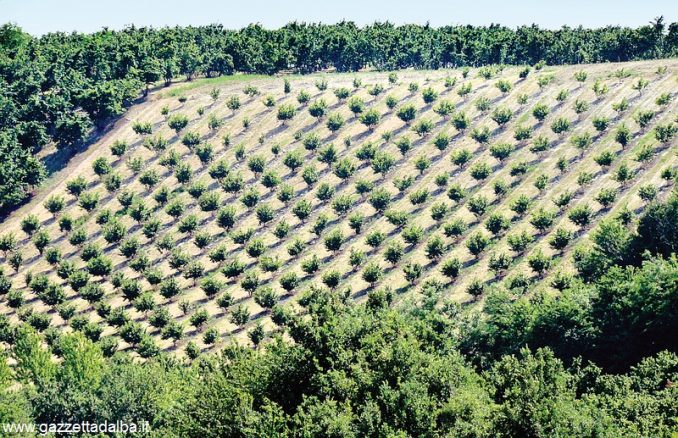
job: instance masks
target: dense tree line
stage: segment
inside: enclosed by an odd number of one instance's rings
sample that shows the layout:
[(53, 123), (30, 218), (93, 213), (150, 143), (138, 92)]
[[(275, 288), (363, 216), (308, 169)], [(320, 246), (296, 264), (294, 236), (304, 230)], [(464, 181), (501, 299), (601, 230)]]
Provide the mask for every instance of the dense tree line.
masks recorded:
[(472, 352), (478, 362), (491, 361), (505, 354), (515, 353), (526, 344), (533, 348), (548, 347), (569, 364), (578, 356), (593, 361), (611, 371), (623, 371), (642, 358), (666, 349), (677, 351), (678, 345), (672, 334), (678, 330), (678, 260), (675, 255), (678, 248), (678, 193), (674, 192), (666, 203), (652, 203), (640, 218), (635, 229), (630, 229), (621, 217), (604, 220), (591, 235), (592, 244), (577, 248), (574, 254), (574, 261), (580, 280), (575, 282), (568, 278), (565, 284), (557, 285), (564, 292), (555, 297), (547, 293), (538, 292), (530, 296), (515, 297), (515, 291), (498, 289), (489, 294), (482, 317), (469, 318), (461, 337), (462, 351)]
[(32, 156), (52, 141), (62, 148), (70, 148), (86, 140), (94, 127), (100, 127), (123, 112), (124, 108), (151, 84), (164, 81), (167, 85), (177, 79), (230, 74), (237, 72), (271, 74), (287, 71), (308, 73), (330, 68), (340, 71), (355, 71), (366, 67), (384, 70), (407, 68), (431, 69), (492, 64), (570, 64), (588, 62), (624, 61), (674, 56), (678, 53), (678, 22), (667, 25), (660, 19), (640, 28), (608, 27), (598, 29), (568, 28), (548, 30), (529, 25), (513, 29), (497, 25), (485, 27), (463, 26), (432, 27), (415, 25), (396, 26), (389, 23), (378, 23), (360, 28), (350, 21), (332, 25), (293, 23), (272, 31), (255, 24), (239, 30), (227, 30), (220, 26), (151, 29), (130, 27), (121, 31), (104, 30), (92, 34), (54, 33), (35, 38), (10, 23), (0, 27), (0, 191), (0, 210), (8, 210), (25, 200), (31, 189), (43, 180), (46, 169)]
[[(29, 325), (11, 325), (6, 319), (0, 323), (0, 336), (9, 346), (15, 367), (0, 360), (0, 422), (150, 421), (154, 436), (535, 436), (672, 436), (678, 415), (678, 346), (674, 334), (678, 326), (678, 263), (676, 259), (678, 196), (675, 192), (666, 203), (653, 203), (634, 225), (625, 214), (608, 219), (592, 232), (592, 245), (573, 256), (581, 278), (569, 281), (557, 296), (496, 285), (483, 310), (465, 309), (442, 298), (446, 285), (430, 280), (415, 299), (391, 308), (393, 295), (389, 288), (371, 291), (365, 304), (354, 304), (342, 290), (311, 286), (298, 301), (305, 309), (297, 315), (288, 309), (274, 308), (273, 317), (290, 338), (276, 337), (254, 349), (232, 345), (217, 354), (199, 355), (189, 364), (162, 354), (143, 363), (135, 363), (124, 351), (106, 359), (99, 345), (78, 332), (52, 341), (49, 352)], [(51, 352), (63, 358), (57, 363), (51, 359)]]

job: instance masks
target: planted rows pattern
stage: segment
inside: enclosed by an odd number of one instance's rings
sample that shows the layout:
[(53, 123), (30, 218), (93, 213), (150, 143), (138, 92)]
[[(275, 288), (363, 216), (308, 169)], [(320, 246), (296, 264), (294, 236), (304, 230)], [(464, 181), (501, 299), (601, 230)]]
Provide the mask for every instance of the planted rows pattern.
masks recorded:
[(146, 358), (161, 349), (208, 349), (230, 337), (248, 339), (256, 345), (294, 310), (307, 288), (320, 285), (341, 290), (354, 299), (414, 297), (424, 282), (441, 281), (450, 299), (469, 303), (481, 299), (488, 282), (504, 281), (515, 290), (534, 282), (560, 290), (567, 283), (577, 240), (607, 215), (628, 216), (667, 191), (675, 179), (676, 79), (668, 68), (640, 62), (610, 73), (610, 67), (525, 69), (485, 67), (476, 70), (336, 76), (268, 81), (196, 92), (191, 98), (163, 98), (139, 112), (136, 119), (100, 147), (102, 153), (22, 220), (18, 228), (0, 236), (4, 264), (0, 308), (5, 315), (28, 321), (53, 343), (63, 328), (81, 330), (108, 350), (131, 347)]

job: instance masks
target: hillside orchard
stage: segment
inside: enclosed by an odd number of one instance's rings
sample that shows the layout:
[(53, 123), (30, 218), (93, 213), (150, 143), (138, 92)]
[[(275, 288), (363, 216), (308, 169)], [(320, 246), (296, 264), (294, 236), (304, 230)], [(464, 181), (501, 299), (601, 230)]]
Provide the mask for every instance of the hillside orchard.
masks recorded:
[(0, 314), (13, 324), (28, 322), (49, 345), (66, 332), (79, 332), (100, 345), (106, 355), (124, 349), (146, 359), (166, 350), (191, 357), (222, 347), (234, 339), (256, 347), (282, 329), (290, 315), (303, 313), (311, 289), (325, 288), (356, 302), (418, 303), (434, 283), (448, 303), (482, 304), (493, 283), (514, 292), (539, 290), (554, 294), (574, 279), (579, 248), (590, 246), (589, 232), (617, 217), (630, 225), (644, 209), (671, 193), (678, 164), (676, 148), (676, 61), (649, 61), (636, 63), (533, 68), (489, 66), (472, 69), (271, 78), (158, 92), (130, 112), (130, 119), (92, 146), (93, 153), (73, 167), (69, 176), (5, 221), (0, 234)]

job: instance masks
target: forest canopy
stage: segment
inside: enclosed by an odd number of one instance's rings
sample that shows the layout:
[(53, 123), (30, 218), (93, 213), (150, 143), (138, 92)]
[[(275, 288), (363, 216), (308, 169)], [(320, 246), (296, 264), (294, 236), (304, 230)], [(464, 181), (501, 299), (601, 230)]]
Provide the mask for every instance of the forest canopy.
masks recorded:
[(499, 64), (532, 65), (542, 61), (550, 65), (641, 60), (675, 56), (678, 52), (678, 23), (667, 24), (661, 17), (647, 25), (636, 28), (612, 26), (596, 29), (563, 27), (557, 30), (542, 29), (535, 25), (513, 29), (499, 25), (481, 26), (447, 26), (436, 28), (428, 26), (381, 23), (360, 27), (349, 21), (332, 25), (292, 23), (273, 31), (254, 24), (235, 31), (218, 25), (153, 29), (131, 27), (118, 31), (106, 29), (92, 34), (70, 33), (52, 33), (39, 37), (29, 36), (13, 23), (0, 26), (0, 211), (7, 212), (27, 199), (32, 189), (44, 179), (47, 169), (34, 155), (51, 142), (63, 150), (85, 143), (95, 128), (101, 128), (122, 114), (125, 108), (153, 84), (197, 77), (246, 73), (273, 74), (284, 72), (309, 73), (329, 69), (346, 72), (367, 68), (390, 70), (407, 68), (432, 69)]

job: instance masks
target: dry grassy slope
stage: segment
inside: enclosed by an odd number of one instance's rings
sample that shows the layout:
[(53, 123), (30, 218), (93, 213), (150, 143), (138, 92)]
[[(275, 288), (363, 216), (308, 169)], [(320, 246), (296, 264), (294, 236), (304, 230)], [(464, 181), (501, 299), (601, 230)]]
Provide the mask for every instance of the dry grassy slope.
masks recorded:
[[(107, 156), (124, 179), (124, 186), (145, 197), (148, 208), (157, 204), (123, 161), (113, 158), (108, 147), (116, 140), (126, 140), (131, 147), (124, 157), (142, 156), (146, 168), (155, 168), (162, 176), (161, 184), (175, 190), (181, 186), (173, 175), (158, 163), (159, 154), (141, 146), (143, 139), (132, 131), (131, 120), (153, 122), (154, 134), (162, 134), (195, 170), (194, 180), (202, 179), (221, 194), (222, 203), (235, 205), (238, 211), (237, 229), (253, 228), (269, 247), (265, 255), (278, 255), (284, 264), (278, 272), (261, 274), (262, 283), (271, 283), (285, 301), (293, 302), (306, 285), (317, 281), (330, 268), (341, 272), (355, 299), (363, 299), (369, 289), (359, 270), (353, 271), (348, 261), (351, 248), (362, 249), (386, 270), (378, 285), (403, 290), (407, 283), (401, 268), (408, 262), (419, 262), (425, 269), (419, 284), (430, 277), (446, 281), (438, 269), (446, 258), (457, 257), (465, 264), (460, 276), (447, 292), (454, 300), (469, 301), (466, 287), (472, 279), (496, 280), (486, 265), (491, 252), (509, 252), (505, 235), (526, 229), (537, 238), (523, 256), (517, 255), (508, 275), (520, 272), (533, 276), (525, 260), (537, 248), (557, 256), (547, 243), (556, 227), (578, 230), (567, 218), (567, 209), (586, 202), (596, 211), (594, 224), (576, 233), (580, 239), (596, 222), (622, 206), (640, 210), (643, 204), (637, 194), (638, 186), (653, 183), (665, 192), (668, 186), (658, 175), (663, 167), (677, 165), (674, 145), (658, 145), (651, 128), (676, 118), (676, 61), (647, 62), (547, 68), (520, 81), (517, 68), (508, 68), (488, 81), (478, 77), (475, 70), (464, 80), (459, 71), (399, 72), (399, 84), (389, 85), (386, 74), (362, 73), (363, 87), (352, 91), (383, 115), (375, 131), (368, 131), (331, 92), (340, 85), (352, 89), (353, 75), (327, 75), (329, 89), (319, 93), (314, 84), (317, 77), (309, 76), (292, 79), (293, 92), (285, 96), (280, 78), (255, 81), (261, 94), (251, 99), (242, 93), (245, 83), (233, 83), (222, 87), (219, 99), (212, 103), (209, 86), (192, 89), (185, 104), (160, 92), (141, 106), (132, 109), (124, 122), (91, 148), (81, 161), (70, 165), (63, 180), (59, 180), (2, 225), (2, 233), (15, 232), (26, 262), (12, 279), (15, 289), (24, 289), (28, 307), (51, 314), (53, 326), (71, 330), (54, 309), (38, 300), (24, 284), (25, 272), (44, 273), (63, 285), (70, 300), (93, 321), (101, 320), (91, 306), (61, 280), (20, 230), (19, 220), (29, 212), (37, 214), (53, 240), (50, 245), (60, 247), (66, 258), (84, 264), (41, 202), (51, 194), (65, 194), (68, 202), (65, 212), (75, 217), (86, 215), (88, 239), (99, 242), (114, 262), (115, 270), (121, 270), (129, 277), (138, 277), (114, 245), (107, 245), (94, 218), (103, 209), (122, 210), (115, 195), (108, 194), (90, 165), (98, 156)], [(382, 257), (389, 240), (399, 238), (400, 231), (369, 205), (366, 198), (357, 197), (352, 211), (362, 211), (366, 218), (365, 227), (357, 237), (349, 228), (347, 216), (337, 217), (329, 202), (321, 203), (303, 181), (300, 171), (292, 174), (281, 162), (290, 150), (303, 150), (306, 165), (314, 162), (323, 180), (335, 186), (337, 194), (355, 194), (354, 182), (360, 178), (372, 180), (396, 195), (391, 208), (413, 213), (411, 221), (425, 228), (426, 237), (416, 245), (408, 245), (402, 261), (393, 268)], [(234, 281), (228, 281), (227, 290), (239, 304), (248, 306), (253, 317), (245, 327), (236, 327), (214, 299), (207, 299), (201, 289), (180, 275), (176, 276), (185, 288), (181, 296), (167, 300), (155, 292), (156, 305), (166, 306), (174, 317), (186, 324), (186, 337), (177, 344), (160, 339), (159, 332), (147, 324), (147, 315), (137, 312), (106, 280), (106, 299), (113, 307), (125, 306), (134, 319), (143, 323), (163, 349), (180, 349), (190, 338), (206, 349), (200, 337), (208, 327), (217, 327), (224, 340), (234, 336), (244, 339), (247, 328), (261, 321), (268, 330), (275, 327), (264, 310)], [(235, 196), (223, 192), (198, 159), (169, 128), (159, 110), (168, 104), (171, 114), (187, 114), (191, 123), (181, 134), (194, 130), (215, 147), (216, 159), (224, 158), (244, 174), (248, 186), (256, 185), (263, 196), (260, 203), (269, 203), (277, 212), (274, 221), (260, 226), (252, 209), (246, 208)], [(559, 213), (556, 223), (540, 236), (529, 222), (530, 216), (514, 217), (509, 231), (493, 241), (491, 247), (475, 261), (465, 246), (466, 238), (477, 230), (484, 230), (483, 222), (490, 212), (499, 211), (511, 218), (510, 202), (521, 193), (535, 200), (531, 211), (541, 206), (554, 211), (553, 198), (567, 190), (577, 192), (569, 206)], [(364, 163), (349, 182), (343, 184), (326, 165), (315, 160), (315, 152), (305, 151), (294, 135), (297, 131), (318, 133), (325, 143), (333, 142), (342, 156), (354, 157), (356, 149), (370, 140), (397, 158), (397, 166), (382, 178)], [(164, 223), (158, 237), (171, 232), (181, 247), (203, 262), (207, 272), (218, 272), (218, 267), (207, 258), (210, 248), (226, 241), (232, 252), (255, 270), (257, 263), (218, 226), (212, 213), (202, 212), (186, 191), (176, 193), (190, 206), (184, 214), (195, 213), (201, 220), (200, 229), (215, 235), (215, 242), (202, 251), (176, 229), (177, 223), (160, 208), (155, 215)], [(473, 119), (472, 127), (484, 125), (492, 128), (492, 142), (512, 142), (517, 148), (503, 164), (490, 156), (488, 145), (477, 144), (466, 132), (460, 133), (422, 101), (421, 89), (430, 85), (440, 93), (438, 100), (449, 99)], [(256, 153), (267, 158), (267, 168), (274, 169), (295, 188), (295, 200), (285, 205), (255, 179), (245, 161)], [(471, 195), (482, 194), (493, 202), (487, 214), (477, 220), (462, 203), (456, 206), (434, 182), (435, 175), (448, 172), (451, 183), (461, 183)], [(334, 135), (296, 102), (296, 93), (304, 88), (312, 94), (311, 102), (321, 97), (330, 105), (330, 112), (341, 112), (347, 121), (343, 128)], [(384, 104), (387, 95), (397, 96), (400, 105), (410, 101), (418, 107), (417, 121), (426, 117), (436, 123), (433, 133), (420, 139)], [(66, 181), (81, 174), (90, 182), (88, 189), (100, 192), (103, 200), (92, 214), (85, 213), (65, 190)], [(602, 187), (619, 187), (611, 175), (623, 160), (637, 173), (632, 181), (621, 189), (614, 207), (605, 210), (593, 200)], [(169, 266), (167, 253), (161, 253), (128, 215), (120, 217), (132, 234), (140, 238), (144, 251), (167, 276), (178, 275)], [(534, 136), (544, 134), (553, 142), (550, 151), (537, 155), (529, 151), (530, 140), (518, 142), (512, 138), (516, 125), (534, 126)], [(597, 134), (590, 121), (601, 114), (610, 117), (610, 125), (582, 155), (568, 139), (586, 131)], [(507, 127), (499, 128), (490, 118), (490, 112), (480, 113), (473, 103), (480, 97), (490, 98), (493, 107), (507, 106), (515, 112)], [(262, 96), (274, 94), (277, 105), (290, 102), (299, 108), (296, 118), (282, 127), (274, 110), (263, 106)], [(207, 310), (212, 318), (199, 331), (188, 325), (188, 317), (178, 307), (183, 299)], [(424, 253), (428, 238), (440, 234), (448, 245), (443, 258), (429, 262)], [(326, 233), (338, 227), (349, 238), (335, 255), (327, 251), (322, 240)], [(458, 240), (444, 237), (441, 226), (452, 218), (463, 218), (470, 227)], [(277, 281), (282, 273), (294, 270), (305, 280), (292, 294), (286, 296)], [(311, 217), (302, 223), (292, 213), (292, 206), (303, 197), (315, 205)], [(490, 178), (477, 182), (469, 176), (469, 167), (483, 160), (494, 167)], [(632, 129), (633, 140), (623, 151), (614, 140), (614, 130), (622, 122)], [(650, 126), (642, 132), (631, 116), (640, 108), (658, 111)], [(474, 152), (472, 161), (461, 170), (451, 163), (449, 155), (461, 147)], [(314, 276), (304, 276), (300, 263), (315, 253), (324, 263)], [(657, 151), (651, 161), (641, 164), (633, 159), (640, 143), (653, 145)], [(388, 240), (375, 250), (365, 244), (365, 236), (378, 228), (388, 234)], [(558, 137), (550, 129), (551, 120), (563, 116), (572, 121), (572, 130)], [(618, 154), (610, 169), (601, 169), (592, 158), (606, 149)], [(434, 221), (429, 214), (432, 204), (445, 201), (452, 209), (443, 221)], [(537, 123), (530, 111), (537, 102), (547, 103), (552, 111), (543, 123)], [(393, 142), (405, 134), (412, 137), (414, 149), (403, 158)], [(441, 131), (453, 136), (452, 144), (442, 153), (430, 142)], [(511, 192), (500, 200), (493, 194), (493, 183), (500, 178), (511, 184)], [(271, 232), (282, 218), (293, 227), (288, 237), (280, 241)], [(394, 178), (413, 175), (416, 182), (401, 195), (393, 185)], [(321, 213), (330, 216), (330, 224), (318, 238), (311, 227)], [(531, 163), (530, 171), (521, 177), (510, 177), (510, 167), (521, 160)], [(286, 248), (297, 237), (308, 244), (301, 256), (291, 257)], [(412, 205), (408, 194), (427, 188), (431, 195), (423, 205)], [(597, 99), (590, 87), (597, 77), (610, 86), (607, 94)], [(549, 272), (569, 269), (570, 244)], [(224, 104), (232, 94), (239, 94), (244, 105), (233, 114)], [(206, 121), (212, 113), (225, 122), (216, 134), (209, 131)], [(504, 96), (494, 85), (500, 77), (514, 83), (514, 89)], [(626, 96), (632, 107), (618, 116), (610, 106)], [(579, 188), (576, 178), (583, 170), (594, 173), (592, 184)], [(413, 163), (421, 155), (430, 157), (432, 165), (420, 174)], [(656, 96), (669, 91), (675, 98), (665, 108), (655, 105)], [(464, 82), (472, 82), (474, 92), (464, 100), (455, 93)], [(572, 108), (576, 98), (590, 102), (589, 110), (577, 116)], [(540, 173), (549, 176), (547, 188), (541, 193), (532, 185)], [(640, 75), (651, 83), (641, 95), (631, 87)], [(367, 93), (365, 85), (382, 84), (386, 90), (375, 99)], [(555, 81), (541, 89), (537, 84), (538, 75), (555, 74)], [(570, 167), (561, 174), (554, 166), (561, 156), (570, 159)], [(573, 72), (585, 69), (589, 77), (583, 85), (573, 80)], [(236, 160), (234, 150), (239, 143), (246, 147), (246, 160)], [(611, 74), (622, 67), (633, 74), (620, 80)], [(0, 312), (18, 317), (1, 297)], [(444, 76), (457, 77), (457, 84), (451, 88), (444, 87)], [(571, 95), (561, 104), (554, 97), (565, 88)], [(387, 145), (380, 137), (387, 130), (396, 134)], [(527, 105), (519, 105), (516, 97), (524, 92), (529, 96)], [(419, 82), (420, 92), (409, 93), (409, 82)], [(668, 73), (661, 75), (654, 73), (659, 65), (668, 65)], [(106, 336), (118, 330), (101, 321)], [(280, 144), (282, 151), (277, 157), (270, 151), (273, 144)], [(232, 145), (224, 148), (221, 139), (228, 132)], [(250, 118), (250, 128), (243, 129), (243, 118)], [(206, 112), (200, 117), (196, 109), (203, 106)]]

